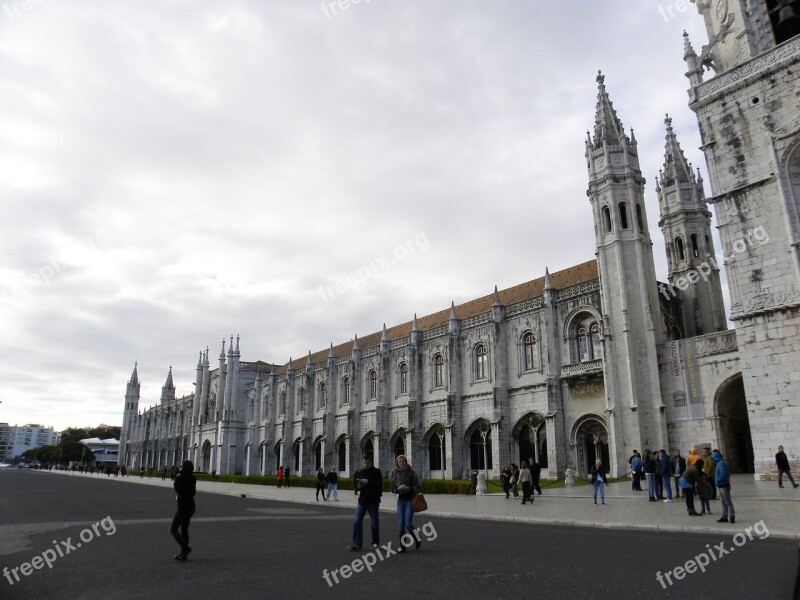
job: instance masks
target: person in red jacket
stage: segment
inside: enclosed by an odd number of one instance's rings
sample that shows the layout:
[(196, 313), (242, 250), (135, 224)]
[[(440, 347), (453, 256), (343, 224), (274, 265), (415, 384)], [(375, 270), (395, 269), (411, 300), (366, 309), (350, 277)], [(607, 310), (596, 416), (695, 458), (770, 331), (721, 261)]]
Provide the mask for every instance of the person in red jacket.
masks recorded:
[(280, 489), (282, 486), (284, 475), (283, 468), (282, 466), (278, 468), (277, 479), (277, 487)]

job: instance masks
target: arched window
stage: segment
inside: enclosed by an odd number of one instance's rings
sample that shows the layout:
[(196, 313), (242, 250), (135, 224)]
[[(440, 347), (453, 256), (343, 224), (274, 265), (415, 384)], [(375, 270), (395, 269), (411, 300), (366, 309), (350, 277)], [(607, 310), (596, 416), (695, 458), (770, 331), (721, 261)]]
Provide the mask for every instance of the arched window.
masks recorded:
[(371, 370), (369, 374), (369, 399), (373, 400), (377, 399), (378, 379), (376, 370)]
[(479, 344), (475, 350), (475, 376), (476, 380), (485, 379), (487, 376), (487, 347), (483, 344)]
[(446, 448), (443, 440), (438, 434), (434, 433), (431, 437), (428, 444), (429, 462), (429, 470), (434, 471), (442, 470), (446, 469)]
[(444, 360), (442, 354), (437, 354), (434, 358), (434, 387), (443, 387), (443, 370)]
[(531, 331), (523, 335), (523, 365), (525, 371), (531, 370), (535, 368), (536, 337)]
[(698, 258), (700, 255), (697, 236), (696, 234), (692, 234), (691, 237), (692, 254), (694, 258)]
[(304, 387), (301, 387), (298, 394), (299, 398), (298, 407), (298, 412), (304, 412), (305, 408), (305, 391)]
[(399, 391), (402, 395), (408, 392), (408, 366), (404, 361), (399, 367), (400, 376), (399, 383)]
[(627, 203), (623, 202), (619, 204), (620, 225), (622, 229), (628, 229), (628, 218)]
[(591, 357), (589, 341), (589, 332), (587, 326), (582, 325), (577, 328), (578, 354), (579, 362), (585, 362), (591, 360)]
[(326, 385), (324, 382), (319, 384), (319, 408), (323, 410), (326, 406), (327, 397), (326, 390)]
[(678, 260), (681, 261), (685, 260), (685, 249), (683, 239), (679, 236), (676, 241), (678, 256)]
[(594, 360), (599, 360), (602, 356), (602, 343), (600, 337), (600, 328), (598, 323), (594, 317), (588, 316), (577, 324), (575, 331), (575, 337), (577, 345), (577, 356), (578, 362), (586, 362)]
[(642, 208), (641, 206), (638, 202), (636, 205), (636, 209), (637, 223), (640, 231), (644, 231), (643, 219), (642, 212)]
[(600, 334), (600, 329), (597, 323), (592, 323), (590, 327), (590, 332), (592, 344), (592, 351), (593, 359), (596, 360), (600, 359), (602, 356), (602, 348)]
[(605, 233), (610, 233), (612, 230), (611, 214), (609, 206), (604, 206), (602, 210), (603, 214), (603, 218), (605, 229)]
[(286, 393), (287, 392), (283, 391), (280, 396), (280, 414), (285, 414), (286, 410)]
[(342, 381), (342, 403), (346, 405), (350, 405), (350, 381), (349, 377), (344, 377)]

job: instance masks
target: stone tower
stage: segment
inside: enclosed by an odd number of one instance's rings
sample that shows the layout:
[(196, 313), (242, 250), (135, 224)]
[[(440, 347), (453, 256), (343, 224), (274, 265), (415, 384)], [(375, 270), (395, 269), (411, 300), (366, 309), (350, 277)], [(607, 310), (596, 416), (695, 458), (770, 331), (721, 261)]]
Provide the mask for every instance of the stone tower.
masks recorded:
[(166, 404), (170, 402), (175, 400), (175, 387), (173, 382), (172, 371), (172, 367), (170, 366), (167, 378), (165, 382), (164, 386), (162, 386), (162, 391), (160, 401), (161, 404)]
[[(753, 464), (757, 478), (774, 468), (774, 454), (779, 443), (791, 449), (793, 455), (800, 451), (800, 292), (800, 79), (800, 40), (799, 15), (788, 3), (771, 0), (693, 0), (705, 21), (709, 41), (698, 56), (686, 36), (685, 57), (688, 67), (690, 106), (697, 115), (713, 193), (708, 201), (716, 207), (731, 297), (731, 318), (735, 324), (752, 444)], [(713, 70), (713, 76), (704, 82), (704, 67)]]
[(140, 386), (137, 369), (139, 364), (135, 363), (131, 377), (126, 386), (125, 403), (122, 428), (120, 436), (120, 442), (118, 455), (120, 464), (129, 465), (130, 463), (127, 456), (127, 441), (131, 435), (131, 429), (132, 423), (138, 412), (138, 405), (140, 397)]
[(632, 449), (659, 449), (667, 446), (666, 423), (662, 408), (656, 347), (664, 341), (651, 241), (649, 236), (643, 192), (645, 182), (640, 170), (636, 141), (632, 130), (629, 138), (616, 114), (605, 88), (603, 75), (598, 72), (598, 94), (594, 134), (587, 134), (586, 154), (589, 177), (588, 195), (592, 206), (595, 226), (597, 260), (600, 277), (603, 318), (604, 374), (610, 449), (614, 454), (611, 458), (611, 469), (618, 475), (627, 470), (627, 457)]
[(665, 118), (666, 132), (665, 162), (657, 180), (656, 192), (658, 196), (660, 213), (659, 226), (664, 236), (667, 256), (669, 287), (659, 289), (667, 299), (678, 295), (682, 301), (683, 328), (682, 337), (691, 337), (726, 330), (726, 320), (719, 273), (722, 260), (716, 254), (711, 234), (711, 214), (706, 205), (702, 177), (694, 174), (680, 147), (672, 127), (672, 118)]

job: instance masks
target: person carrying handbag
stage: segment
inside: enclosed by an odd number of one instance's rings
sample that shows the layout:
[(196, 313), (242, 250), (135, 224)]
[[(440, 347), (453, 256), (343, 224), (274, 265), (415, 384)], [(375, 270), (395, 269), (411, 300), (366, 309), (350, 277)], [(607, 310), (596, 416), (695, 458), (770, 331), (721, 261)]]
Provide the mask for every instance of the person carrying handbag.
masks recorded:
[(403, 543), (404, 536), (407, 532), (414, 541), (417, 549), (421, 547), (421, 540), (414, 536), (413, 521), (414, 512), (412, 502), (416, 487), (420, 489), (422, 485), (419, 476), (409, 464), (405, 455), (399, 455), (396, 459), (394, 468), (390, 474), (391, 484), (391, 492), (397, 495), (398, 533), (400, 539), (399, 552), (405, 552), (406, 547)]

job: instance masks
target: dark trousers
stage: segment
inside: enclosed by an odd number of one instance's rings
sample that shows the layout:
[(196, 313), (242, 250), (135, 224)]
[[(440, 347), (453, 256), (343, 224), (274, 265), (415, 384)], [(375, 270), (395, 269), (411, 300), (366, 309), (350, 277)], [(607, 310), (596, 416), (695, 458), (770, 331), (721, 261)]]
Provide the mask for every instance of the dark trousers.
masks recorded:
[(678, 475), (673, 475), (676, 492), (675, 497), (677, 498), (681, 497), (682, 489), (679, 485), (679, 480), (680, 476)]
[(663, 478), (660, 473), (656, 473), (656, 478), (655, 482), (656, 490), (656, 496), (663, 499), (664, 487), (663, 482)]
[(189, 545), (189, 538), (188, 531), (191, 518), (194, 512), (194, 509), (179, 509), (175, 513), (170, 529), (171, 534), (180, 546), (183, 553)]
[(642, 491), (641, 484), (641, 478), (642, 474), (634, 472), (633, 474), (632, 483), (632, 489), (636, 491)]
[(694, 503), (694, 489), (682, 488), (683, 493), (684, 493), (687, 510), (690, 515), (696, 514)]
[(791, 473), (790, 469), (779, 469), (779, 487), (783, 487), (783, 475), (785, 474), (793, 486), (796, 487), (796, 485)]
[(522, 485), (523, 493), (523, 497), (522, 504), (525, 504), (528, 500), (533, 501), (531, 496), (532, 492), (532, 486), (531, 482), (525, 481)]
[(534, 478), (532, 485), (533, 490), (535, 490), (537, 494), (541, 495), (542, 494), (542, 490), (539, 483), (539, 478), (537, 477), (538, 478)]
[(370, 514), (372, 542), (374, 544), (379, 545), (379, 503), (371, 503), (366, 504), (358, 502), (357, 507), (354, 524), (353, 541), (353, 545), (361, 549), (363, 540), (363, 520), (367, 512)]
[(714, 475), (712, 475), (708, 477), (708, 482), (710, 483), (712, 490), (712, 496), (711, 498), (712, 500), (717, 498), (717, 490), (716, 485), (714, 479)]

